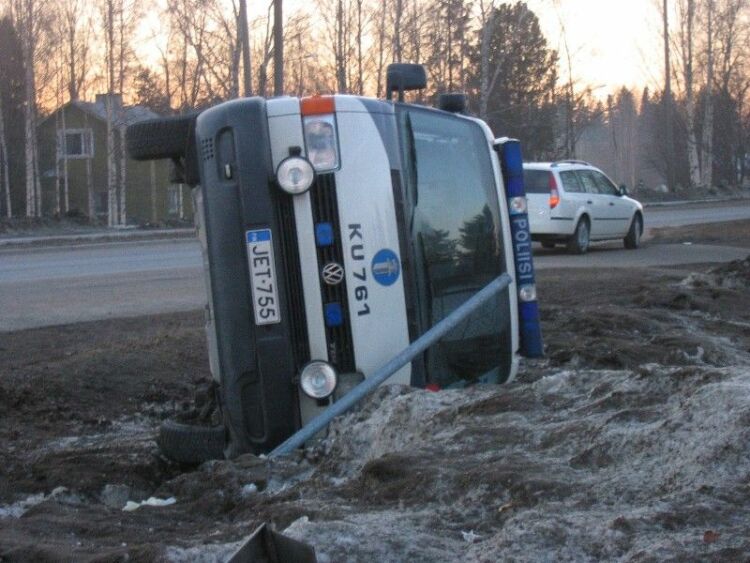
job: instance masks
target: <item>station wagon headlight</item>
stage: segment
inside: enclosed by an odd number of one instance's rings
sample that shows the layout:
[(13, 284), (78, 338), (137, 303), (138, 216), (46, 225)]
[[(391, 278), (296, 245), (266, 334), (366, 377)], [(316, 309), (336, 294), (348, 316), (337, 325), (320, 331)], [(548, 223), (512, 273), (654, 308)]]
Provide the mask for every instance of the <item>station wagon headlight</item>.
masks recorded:
[(303, 118), (303, 125), (307, 156), (317, 172), (335, 170), (339, 165), (338, 144), (337, 140), (335, 118), (333, 114), (326, 115), (311, 115)]
[(300, 385), (305, 394), (314, 399), (324, 399), (330, 396), (334, 392), (337, 382), (337, 373), (333, 366), (323, 361), (316, 360), (307, 364), (302, 370), (300, 377)]
[(534, 284), (528, 284), (520, 287), (518, 292), (519, 298), (522, 302), (529, 302), (537, 300), (536, 288)]
[(306, 192), (311, 186), (314, 180), (315, 172), (311, 163), (306, 159), (300, 156), (292, 156), (282, 161), (278, 167), (276, 175), (277, 181), (280, 187), (289, 194), (296, 195)]

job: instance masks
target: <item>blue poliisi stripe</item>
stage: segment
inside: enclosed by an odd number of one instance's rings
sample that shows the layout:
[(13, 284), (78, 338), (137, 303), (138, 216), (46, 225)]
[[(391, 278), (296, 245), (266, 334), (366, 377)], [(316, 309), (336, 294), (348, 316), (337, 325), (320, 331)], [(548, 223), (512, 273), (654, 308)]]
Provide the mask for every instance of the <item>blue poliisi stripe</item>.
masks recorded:
[(523, 181), (523, 176), (510, 176), (506, 181), (506, 190), (509, 198), (515, 197), (519, 197), (524, 196), (525, 193)]
[[(528, 217), (527, 213), (511, 214), (511, 232), (513, 243), (516, 283), (517, 287), (535, 283), (534, 269)], [(543, 357), (543, 343), (537, 301), (524, 302), (518, 301), (518, 309), (520, 328), (521, 355), (531, 358)], [(507, 139), (500, 147), (500, 155), (504, 182), (508, 201), (515, 197), (525, 197), (525, 191), (523, 181), (523, 163), (520, 142), (514, 139)]]
[(524, 213), (522, 214), (516, 214), (511, 217), (511, 232), (513, 243), (514, 257), (517, 286), (531, 284), (535, 284), (535, 276), (532, 252), (532, 244), (531, 237), (528, 226), (528, 215)]
[(525, 357), (532, 358), (540, 358), (544, 356), (543, 343), (539, 318), (538, 301), (520, 303), (519, 311), (521, 319), (521, 340)]
[[(502, 155), (504, 163), (504, 167), (507, 175), (511, 177), (516, 176), (522, 176), (523, 172), (523, 162), (520, 141), (513, 139), (511, 139), (502, 144)], [(523, 195), (521, 192), (512, 196)]]

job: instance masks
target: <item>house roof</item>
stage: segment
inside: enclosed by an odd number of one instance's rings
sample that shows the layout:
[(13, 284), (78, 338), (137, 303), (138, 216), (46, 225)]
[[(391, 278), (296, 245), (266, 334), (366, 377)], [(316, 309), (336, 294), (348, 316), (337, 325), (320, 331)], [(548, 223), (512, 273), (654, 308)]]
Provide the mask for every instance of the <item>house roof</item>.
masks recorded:
[[(114, 110), (114, 125), (130, 125), (145, 120), (159, 117), (159, 115), (145, 106), (133, 105), (135, 106), (123, 106), (122, 112)], [(107, 111), (106, 104), (100, 101), (92, 102), (74, 101), (72, 105), (98, 118), (104, 122), (107, 118)]]
[[(113, 118), (114, 126), (129, 125), (149, 119), (161, 117), (160, 115), (145, 106), (135, 105), (131, 106), (122, 106), (122, 113), (115, 108)], [(95, 102), (88, 102), (76, 100), (68, 103), (56, 109), (43, 119), (39, 124), (40, 125), (52, 117), (63, 108), (67, 108), (73, 106), (102, 121), (106, 121), (107, 117), (107, 110), (106, 105), (102, 99)]]

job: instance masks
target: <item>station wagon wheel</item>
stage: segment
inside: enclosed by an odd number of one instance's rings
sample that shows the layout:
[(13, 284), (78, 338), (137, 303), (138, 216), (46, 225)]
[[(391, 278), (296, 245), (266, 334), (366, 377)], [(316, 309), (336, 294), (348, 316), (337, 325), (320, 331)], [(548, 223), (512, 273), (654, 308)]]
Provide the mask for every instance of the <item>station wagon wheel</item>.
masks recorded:
[(636, 213), (633, 218), (628, 232), (624, 239), (624, 245), (626, 249), (637, 249), (640, 245), (643, 228), (643, 221), (640, 214)]
[(568, 252), (572, 254), (584, 254), (588, 249), (590, 241), (590, 231), (589, 222), (586, 217), (582, 217), (579, 221), (573, 234), (568, 241), (567, 246)]

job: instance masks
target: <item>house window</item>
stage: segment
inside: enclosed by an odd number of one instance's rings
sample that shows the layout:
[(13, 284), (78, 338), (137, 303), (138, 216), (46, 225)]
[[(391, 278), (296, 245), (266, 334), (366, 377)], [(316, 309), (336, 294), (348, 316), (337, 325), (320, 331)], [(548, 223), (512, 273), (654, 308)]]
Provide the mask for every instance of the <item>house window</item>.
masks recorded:
[(98, 215), (105, 215), (108, 213), (109, 201), (109, 196), (108, 192), (104, 191), (95, 192), (94, 202), (95, 204), (95, 213)]
[(182, 204), (183, 206), (182, 195), (182, 186), (178, 184), (177, 185), (173, 184), (173, 185), (168, 186), (167, 195), (167, 213), (170, 215), (182, 217), (183, 213)]
[(67, 129), (58, 131), (59, 153), (61, 157), (74, 158), (89, 158), (93, 156), (93, 146), (92, 131), (89, 129)]

